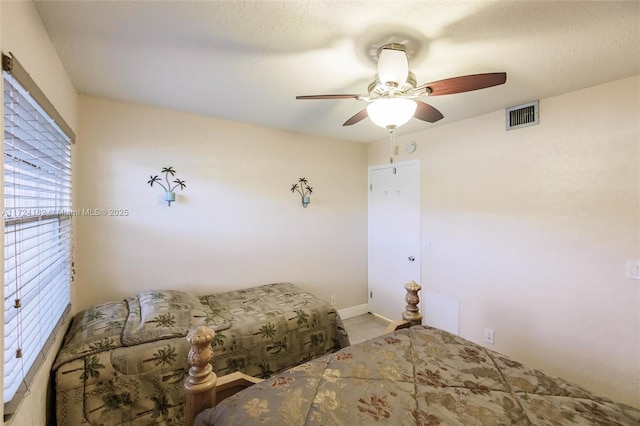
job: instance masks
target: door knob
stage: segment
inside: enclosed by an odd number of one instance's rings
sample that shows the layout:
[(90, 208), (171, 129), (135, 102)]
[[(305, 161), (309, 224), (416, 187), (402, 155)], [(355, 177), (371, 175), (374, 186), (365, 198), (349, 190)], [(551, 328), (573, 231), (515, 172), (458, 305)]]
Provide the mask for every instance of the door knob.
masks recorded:
[(412, 262), (415, 261), (415, 257), (414, 256), (410, 256), (409, 255), (408, 260)]

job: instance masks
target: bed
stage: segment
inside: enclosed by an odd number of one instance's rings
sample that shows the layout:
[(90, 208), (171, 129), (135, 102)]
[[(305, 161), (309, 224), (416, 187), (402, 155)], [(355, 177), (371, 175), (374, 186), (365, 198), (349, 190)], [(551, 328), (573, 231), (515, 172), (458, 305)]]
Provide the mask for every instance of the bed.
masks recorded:
[[(463, 425), (472, 424), (501, 425), (640, 425), (640, 410), (595, 395), (580, 387), (538, 370), (529, 368), (514, 360), (445, 331), (421, 325), (404, 324), (410, 326), (302, 364), (263, 381), (240, 377), (245, 388), (231, 396), (218, 398), (218, 404), (199, 413), (195, 418), (195, 426), (225, 425), (345, 425), (368, 424), (418, 425)], [(229, 386), (230, 379), (226, 376), (221, 378), (223, 391)], [(184, 387), (189, 391), (191, 385), (187, 382)], [(195, 344), (193, 351), (201, 350)], [(195, 375), (203, 372), (196, 368)], [(198, 366), (192, 361), (192, 369)], [(197, 334), (204, 330), (193, 330)]]
[(230, 292), (199, 296), (176, 290), (148, 291), (126, 299), (94, 306), (75, 315), (52, 368), (55, 396), (56, 422), (58, 426), (99, 425), (185, 425), (183, 384), (189, 368), (187, 357), (190, 347), (184, 337), (191, 328), (204, 325), (217, 332), (210, 345), (212, 352), (210, 363), (213, 372), (222, 376), (236, 371), (263, 378), (322, 355), (333, 352), (350, 344), (341, 319), (334, 307), (290, 283), (276, 283)]

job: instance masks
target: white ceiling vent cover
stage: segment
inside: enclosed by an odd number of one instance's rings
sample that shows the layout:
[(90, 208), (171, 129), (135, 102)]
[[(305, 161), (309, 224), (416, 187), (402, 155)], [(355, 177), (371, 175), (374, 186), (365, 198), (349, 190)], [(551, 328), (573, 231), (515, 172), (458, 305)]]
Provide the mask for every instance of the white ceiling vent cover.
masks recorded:
[(506, 130), (511, 130), (515, 129), (539, 124), (539, 101), (534, 101), (528, 103), (510, 107), (506, 109)]

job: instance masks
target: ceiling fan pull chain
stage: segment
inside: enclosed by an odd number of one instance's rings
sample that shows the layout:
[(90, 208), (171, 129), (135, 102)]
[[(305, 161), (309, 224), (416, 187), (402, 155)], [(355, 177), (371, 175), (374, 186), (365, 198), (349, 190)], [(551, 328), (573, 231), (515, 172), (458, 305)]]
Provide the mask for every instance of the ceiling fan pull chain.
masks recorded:
[(395, 133), (393, 128), (391, 128), (390, 131), (390, 164), (393, 164), (394, 162), (394, 153), (395, 137)]

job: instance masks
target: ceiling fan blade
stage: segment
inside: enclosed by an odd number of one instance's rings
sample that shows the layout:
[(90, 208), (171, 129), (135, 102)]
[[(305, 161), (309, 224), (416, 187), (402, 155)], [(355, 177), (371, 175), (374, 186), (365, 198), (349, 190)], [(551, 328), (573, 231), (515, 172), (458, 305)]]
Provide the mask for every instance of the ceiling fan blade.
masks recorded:
[(415, 101), (417, 105), (416, 111), (414, 115), (415, 118), (428, 122), (433, 123), (440, 120), (440, 119), (444, 118), (441, 112), (434, 107), (430, 105), (420, 101)]
[(498, 73), (490, 73), (469, 75), (450, 78), (424, 84), (416, 88), (416, 91), (420, 90), (427, 89), (429, 96), (435, 96), (460, 93), (482, 89), (503, 84), (506, 82), (506, 72), (500, 72)]
[(343, 126), (347, 126), (355, 124), (359, 122), (368, 117), (368, 114), (366, 109), (364, 109), (359, 112), (347, 120), (343, 125)]
[(334, 94), (332, 95), (314, 95), (296, 96), (296, 99), (358, 99), (360, 95), (354, 94)]

